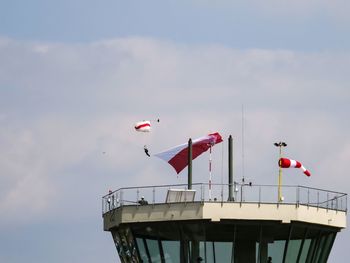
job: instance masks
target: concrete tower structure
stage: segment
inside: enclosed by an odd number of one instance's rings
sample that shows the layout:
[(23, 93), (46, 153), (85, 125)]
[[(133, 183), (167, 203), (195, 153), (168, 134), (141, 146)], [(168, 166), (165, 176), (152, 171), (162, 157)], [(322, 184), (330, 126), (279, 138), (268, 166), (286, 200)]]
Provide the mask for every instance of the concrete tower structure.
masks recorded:
[(140, 187), (134, 188), (122, 188), (103, 197), (103, 211), (104, 231), (111, 231), (121, 262), (152, 262), (171, 263), (214, 262), (219, 263), (288, 262), (314, 262), (321, 263), (327, 260), (337, 233), (346, 226), (347, 196), (346, 194), (298, 186), (283, 187), (285, 195), (284, 202), (274, 202), (268, 198), (272, 192), (276, 192), (277, 186), (255, 185), (250, 186), (236, 185), (239, 190), (244, 190), (244, 200), (240, 200), (240, 193), (236, 192), (236, 199), (227, 202), (227, 194), (222, 185), (213, 185), (218, 197), (212, 200), (207, 199), (205, 194), (208, 184), (194, 184), (194, 189), (190, 190), (185, 189), (186, 185)]
[[(122, 188), (108, 194), (102, 198), (104, 230), (111, 233), (122, 263), (195, 263), (199, 262), (208, 263), (324, 263), (328, 260), (337, 233), (346, 227), (347, 195), (343, 193), (301, 186), (288, 186), (258, 185), (234, 182), (231, 175), (227, 185), (202, 183), (192, 184), (192, 177), (187, 185), (171, 185)], [(232, 174), (232, 164), (229, 163), (229, 174)]]

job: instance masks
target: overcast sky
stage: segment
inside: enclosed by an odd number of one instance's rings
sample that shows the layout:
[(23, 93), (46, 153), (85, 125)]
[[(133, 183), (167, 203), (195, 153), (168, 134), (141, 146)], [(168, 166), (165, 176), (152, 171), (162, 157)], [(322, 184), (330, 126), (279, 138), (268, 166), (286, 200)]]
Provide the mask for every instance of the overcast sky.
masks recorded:
[[(0, 210), (0, 262), (9, 263), (27, 262), (76, 263), (120, 262), (110, 234), (102, 230), (101, 198), (108, 190), (137, 185), (187, 183), (186, 170), (177, 177), (173, 169), (157, 158), (147, 158), (143, 152), (143, 145), (147, 144), (152, 154), (184, 142), (190, 137), (196, 138), (218, 130), (226, 139), (231, 133), (235, 141), (235, 173), (238, 180), (242, 175), (242, 105), (244, 105), (244, 171), (246, 177), (258, 184), (277, 184), (277, 151), (273, 143), (282, 139), (288, 143), (284, 155), (301, 161), (313, 173), (309, 179), (297, 170), (286, 170), (282, 181), (286, 184), (303, 185), (350, 193), (348, 165), (350, 154), (350, 88), (350, 32), (349, 1), (341, 0), (246, 1), (164, 1), (72, 0), (50, 1), (46, 0), (10, 1), (0, 0)], [(338, 235), (329, 262), (334, 263), (346, 262), (350, 234), (346, 229)], [(194, 182), (207, 182), (208, 155), (194, 161)], [(134, 132), (133, 125), (137, 120), (161, 118), (148, 135)], [(222, 146), (217, 145), (214, 153), (213, 182), (221, 183)]]

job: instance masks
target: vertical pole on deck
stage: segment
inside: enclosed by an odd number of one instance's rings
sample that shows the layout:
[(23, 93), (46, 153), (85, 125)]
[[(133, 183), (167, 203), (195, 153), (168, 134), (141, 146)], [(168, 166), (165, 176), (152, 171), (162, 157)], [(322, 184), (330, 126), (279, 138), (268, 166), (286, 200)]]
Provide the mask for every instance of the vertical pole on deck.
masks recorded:
[(192, 142), (191, 137), (188, 142), (188, 189), (192, 189)]
[[(283, 201), (282, 198), (281, 186), (282, 184), (282, 168), (280, 162), (279, 164), (279, 168), (278, 185), (278, 202), (282, 202)], [(282, 156), (282, 148), (280, 145), (279, 150), (279, 160)]]
[(282, 151), (282, 147), (286, 147), (288, 145), (284, 142), (280, 141), (273, 144), (277, 147), (279, 147), (279, 168), (278, 185), (278, 202), (283, 202), (284, 197), (283, 199), (281, 188), (282, 184), (282, 169), (281, 165)]
[(232, 135), (230, 135), (228, 141), (228, 167), (229, 174), (228, 182), (229, 186), (228, 187), (228, 192), (229, 194), (228, 201), (234, 201), (233, 192), (233, 142)]
[(209, 155), (209, 201), (211, 201), (212, 193), (211, 189), (212, 177), (211, 166), (212, 168), (212, 145), (210, 145), (209, 152), (210, 152)]

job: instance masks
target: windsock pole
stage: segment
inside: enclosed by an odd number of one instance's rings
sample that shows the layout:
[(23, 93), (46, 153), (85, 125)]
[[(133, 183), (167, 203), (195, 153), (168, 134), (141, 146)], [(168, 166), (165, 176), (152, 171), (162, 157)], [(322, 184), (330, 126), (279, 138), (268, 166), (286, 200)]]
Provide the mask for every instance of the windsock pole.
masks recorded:
[[(282, 179), (282, 168), (279, 162), (279, 169), (278, 184), (278, 202), (282, 202), (282, 195), (281, 191)], [(279, 158), (280, 156), (279, 160), (282, 156), (282, 148), (280, 145), (279, 150)]]
[[(282, 202), (283, 200), (282, 191), (281, 193), (282, 177), (282, 168), (280, 163), (278, 163), (279, 167), (278, 185), (278, 202)], [(280, 142), (282, 141), (278, 142), (277, 144), (277, 142), (273, 144), (277, 147), (279, 147), (279, 160), (281, 159), (282, 155), (282, 147), (286, 147), (288, 145), (284, 142)]]

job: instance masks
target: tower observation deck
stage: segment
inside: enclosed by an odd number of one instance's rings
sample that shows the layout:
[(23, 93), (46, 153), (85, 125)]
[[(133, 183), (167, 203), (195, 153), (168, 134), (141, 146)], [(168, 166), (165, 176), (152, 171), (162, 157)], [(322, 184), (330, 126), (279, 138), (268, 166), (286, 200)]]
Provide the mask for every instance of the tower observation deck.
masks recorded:
[(346, 227), (347, 194), (301, 186), (282, 186), (284, 201), (277, 202), (277, 185), (250, 185), (234, 183), (233, 197), (230, 193), (230, 185), (211, 184), (211, 200), (207, 194), (209, 185), (202, 183), (195, 183), (189, 191), (186, 185), (166, 185), (122, 188), (110, 193), (102, 198), (102, 212), (105, 231), (110, 231), (117, 249), (121, 262), (174, 263), (251, 263), (256, 262), (265, 263), (269, 262), (278, 263), (321, 263), (327, 261), (337, 233)]

